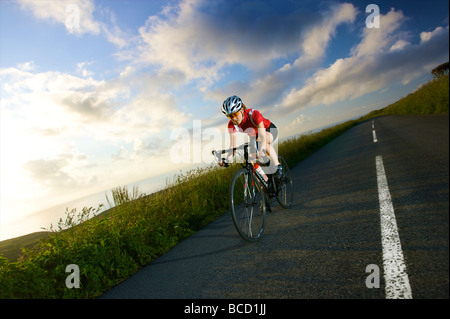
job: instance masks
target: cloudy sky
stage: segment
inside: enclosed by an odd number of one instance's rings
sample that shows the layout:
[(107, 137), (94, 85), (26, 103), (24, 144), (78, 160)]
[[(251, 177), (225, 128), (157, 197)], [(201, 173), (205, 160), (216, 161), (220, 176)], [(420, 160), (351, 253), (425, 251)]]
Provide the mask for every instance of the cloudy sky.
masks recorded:
[[(220, 111), (221, 102), (230, 95), (239, 95), (247, 106), (257, 108), (280, 128), (282, 138), (362, 115), (385, 106), (406, 95), (431, 78), (430, 69), (449, 60), (449, 6), (447, 0), (429, 1), (375, 1), (380, 11), (379, 22), (366, 18), (376, 11), (366, 12), (367, 1), (259, 1), (225, 0), (221, 1), (101, 0), (0, 0), (0, 71), (1, 115), (0, 138), (1, 192), (0, 239), (12, 236), (7, 231), (9, 224), (47, 207), (137, 181), (170, 173), (193, 163), (180, 164), (171, 157), (178, 132), (200, 126), (202, 134), (216, 129), (223, 133), (227, 122)], [(209, 138), (205, 133), (205, 140), (195, 149), (204, 151)], [(203, 156), (202, 161), (212, 160)]]

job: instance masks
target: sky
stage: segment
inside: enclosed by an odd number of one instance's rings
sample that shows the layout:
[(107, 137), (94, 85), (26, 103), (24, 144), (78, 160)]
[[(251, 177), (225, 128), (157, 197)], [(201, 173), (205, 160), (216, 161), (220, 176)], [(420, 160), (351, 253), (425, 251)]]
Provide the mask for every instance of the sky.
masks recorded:
[(0, 0), (0, 240), (25, 234), (49, 225), (48, 220), (30, 225), (30, 216), (51, 207), (94, 194), (105, 192), (119, 186), (151, 180), (153, 185), (188, 167), (205, 165), (213, 160), (208, 154), (211, 148), (227, 147), (226, 119), (220, 111), (222, 102), (229, 96), (238, 94), (249, 108), (256, 108), (279, 128), (281, 139), (361, 116), (388, 105), (412, 92), (432, 78), (430, 71), (436, 66), (449, 60), (449, 5), (447, 0), (423, 1), (314, 1), (170, 0)]

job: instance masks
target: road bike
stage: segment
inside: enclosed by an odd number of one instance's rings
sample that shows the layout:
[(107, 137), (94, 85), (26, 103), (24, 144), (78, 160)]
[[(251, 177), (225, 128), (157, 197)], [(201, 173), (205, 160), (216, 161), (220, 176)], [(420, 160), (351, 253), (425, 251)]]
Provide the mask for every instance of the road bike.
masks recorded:
[[(286, 162), (282, 156), (278, 156), (278, 159), (283, 168), (283, 175), (279, 178), (275, 178), (273, 174), (265, 174), (261, 161), (249, 156), (248, 148), (250, 144), (246, 143), (236, 148), (232, 149), (233, 153), (239, 150), (243, 150), (244, 156), (244, 161), (241, 168), (237, 170), (232, 179), (229, 192), (231, 216), (236, 229), (239, 234), (245, 241), (252, 242), (256, 241), (261, 238), (265, 228), (266, 222), (266, 214), (267, 210), (271, 211), (270, 202), (271, 198), (276, 198), (279, 204), (284, 208), (288, 208), (292, 205), (293, 191), (293, 184), (289, 168)], [(212, 151), (216, 159), (223, 161), (228, 166), (224, 161), (222, 154), (226, 153), (230, 150)]]

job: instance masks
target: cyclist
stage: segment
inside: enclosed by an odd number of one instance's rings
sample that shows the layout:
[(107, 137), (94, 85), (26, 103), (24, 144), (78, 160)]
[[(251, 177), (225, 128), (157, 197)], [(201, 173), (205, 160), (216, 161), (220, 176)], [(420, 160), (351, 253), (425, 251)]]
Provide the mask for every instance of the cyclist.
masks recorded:
[[(236, 132), (243, 132), (249, 135), (252, 140), (254, 137), (259, 144), (257, 157), (264, 157), (268, 154), (272, 164), (276, 167), (275, 178), (279, 178), (282, 177), (282, 166), (278, 160), (278, 156), (273, 146), (278, 136), (278, 129), (271, 121), (263, 117), (261, 113), (255, 109), (247, 109), (247, 108), (238, 96), (233, 95), (229, 97), (223, 102), (222, 111), (230, 120), (228, 124), (228, 131), (230, 134), (230, 150), (226, 156), (227, 162), (231, 162), (231, 159), (234, 154), (231, 150), (237, 147), (236, 142)], [(224, 162), (223, 161), (218, 164), (224, 167)]]

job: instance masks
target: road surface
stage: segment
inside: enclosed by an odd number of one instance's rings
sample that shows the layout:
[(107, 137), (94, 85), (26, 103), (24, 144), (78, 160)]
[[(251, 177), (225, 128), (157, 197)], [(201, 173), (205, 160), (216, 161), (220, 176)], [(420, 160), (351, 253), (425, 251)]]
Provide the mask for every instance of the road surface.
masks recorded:
[[(123, 282), (104, 294), (100, 298), (173, 298), (177, 299), (218, 298), (340, 298), (382, 299), (394, 297), (405, 298), (449, 298), (449, 115), (426, 115), (422, 116), (383, 116), (364, 122), (348, 131), (291, 169), (295, 190), (293, 206), (288, 211), (276, 205), (268, 215), (266, 231), (259, 242), (252, 244), (245, 243), (236, 233), (230, 215), (226, 213)], [(382, 233), (383, 226), (382, 219), (395, 222), (386, 233)], [(385, 205), (391, 217), (382, 217)], [(385, 204), (385, 195), (390, 199), (390, 206)], [(376, 164), (382, 162), (383, 171)], [(394, 272), (392, 280), (387, 273)], [(401, 296), (394, 296), (397, 289)]]

